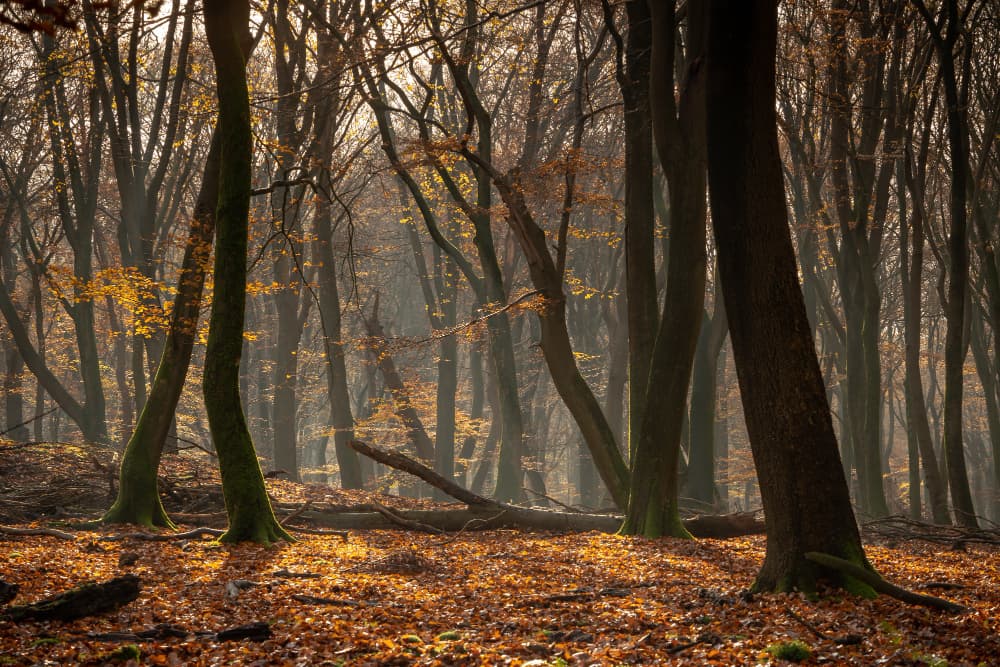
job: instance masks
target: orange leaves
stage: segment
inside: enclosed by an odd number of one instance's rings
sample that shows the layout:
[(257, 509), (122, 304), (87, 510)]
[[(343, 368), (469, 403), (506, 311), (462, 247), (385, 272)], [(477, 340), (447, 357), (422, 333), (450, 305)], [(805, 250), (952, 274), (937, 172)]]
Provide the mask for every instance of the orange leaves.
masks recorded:
[[(778, 664), (766, 648), (796, 641), (805, 642), (814, 657), (802, 664), (914, 664), (931, 659), (958, 664), (989, 663), (1000, 650), (998, 557), (993, 547), (971, 547), (968, 553), (949, 552), (925, 545), (869, 548), (874, 564), (893, 579), (912, 585), (931, 580), (962, 583), (954, 598), (978, 610), (963, 617), (946, 617), (882, 598), (872, 601), (841, 596), (811, 602), (797, 595), (746, 595), (763, 555), (763, 538), (716, 541), (655, 540), (598, 534), (556, 535), (502, 531), (444, 536), (374, 531), (352, 533), (347, 545), (333, 537), (307, 537), (295, 544), (269, 548), (248, 545), (220, 546), (208, 540), (159, 543), (66, 541), (43, 537), (15, 537), (0, 543), (5, 579), (23, 585), (17, 602), (30, 601), (88, 579), (99, 580), (119, 574), (119, 552), (132, 550), (140, 555), (132, 570), (144, 580), (141, 600), (114, 614), (44, 628), (0, 623), (0, 652), (24, 663), (80, 664), (111, 653), (121, 645), (87, 639), (86, 632), (141, 631), (162, 622), (188, 630), (188, 637), (139, 641), (143, 665), (246, 664), (445, 665)], [(262, 642), (225, 642), (194, 634), (264, 620), (274, 636)], [(284, 498), (319, 491), (281, 481), (271, 491)], [(225, 583), (242, 579), (258, 583), (232, 598), (225, 594)], [(335, 492), (344, 504), (366, 502), (372, 494)], [(837, 644), (835, 637), (860, 636), (859, 644)], [(403, 556), (420, 567), (388, 567)], [(56, 642), (36, 643), (43, 631), (57, 638)], [(317, 573), (319, 577), (287, 577), (288, 573)], [(104, 551), (86, 549), (89, 542), (104, 545)], [(331, 599), (351, 604), (325, 604)]]

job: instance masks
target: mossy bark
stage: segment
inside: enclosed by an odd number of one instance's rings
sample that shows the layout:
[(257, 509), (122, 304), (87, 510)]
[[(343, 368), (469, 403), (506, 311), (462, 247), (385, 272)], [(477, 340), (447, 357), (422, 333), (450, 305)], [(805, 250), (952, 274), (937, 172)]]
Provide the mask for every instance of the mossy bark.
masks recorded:
[(293, 538), (277, 523), (265, 489), (263, 476), (246, 423), (239, 392), (239, 373), (246, 299), (246, 261), (251, 180), (252, 141), (246, 67), (241, 41), (245, 39), (249, 21), (249, 3), (245, 0), (206, 0), (204, 7), (206, 33), (215, 63), (219, 106), (218, 126), (221, 137), (221, 163), (214, 266), (215, 286), (203, 381), (204, 398), (212, 437), (218, 454), (229, 527), (220, 542), (254, 541), (267, 544)]

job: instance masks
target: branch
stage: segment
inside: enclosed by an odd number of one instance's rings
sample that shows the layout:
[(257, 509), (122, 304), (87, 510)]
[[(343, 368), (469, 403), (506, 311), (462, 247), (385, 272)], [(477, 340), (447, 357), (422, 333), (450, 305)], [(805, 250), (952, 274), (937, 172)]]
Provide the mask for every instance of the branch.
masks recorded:
[(380, 463), (415, 475), (432, 486), (465, 503), (472, 506), (497, 506), (497, 503), (474, 493), (445, 478), (432, 470), (397, 452), (387, 451), (370, 446), (358, 440), (352, 440), (347, 443), (354, 450)]

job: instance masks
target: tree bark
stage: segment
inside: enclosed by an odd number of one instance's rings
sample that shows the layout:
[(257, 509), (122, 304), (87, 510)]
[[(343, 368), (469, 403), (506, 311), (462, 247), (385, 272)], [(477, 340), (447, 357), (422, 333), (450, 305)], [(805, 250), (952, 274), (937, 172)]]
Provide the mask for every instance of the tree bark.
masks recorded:
[(252, 153), (249, 98), (244, 53), (240, 43), (246, 39), (250, 9), (248, 0), (209, 0), (204, 7), (206, 33), (215, 63), (219, 106), (219, 131), (221, 135), (221, 162), (214, 271), (215, 283), (203, 383), (204, 396), (211, 434), (218, 456), (230, 529), (219, 540), (226, 542), (252, 541), (267, 543), (293, 539), (276, 521), (266, 491), (262, 474), (245, 420), (239, 392), (239, 362), (242, 348), (246, 295), (246, 266)]
[(763, 501), (768, 539), (765, 560), (755, 583), (756, 590), (815, 590), (817, 577), (826, 576), (850, 588), (872, 592), (856, 580), (806, 560), (806, 552), (824, 552), (869, 568), (856, 525), (800, 285), (785, 207), (783, 175), (777, 139), (775, 105), (775, 55), (777, 36), (777, 3), (772, 0), (757, 0), (734, 4), (723, 0), (711, 0), (708, 54), (707, 105), (708, 167), (713, 223), (727, 315), (748, 432)]

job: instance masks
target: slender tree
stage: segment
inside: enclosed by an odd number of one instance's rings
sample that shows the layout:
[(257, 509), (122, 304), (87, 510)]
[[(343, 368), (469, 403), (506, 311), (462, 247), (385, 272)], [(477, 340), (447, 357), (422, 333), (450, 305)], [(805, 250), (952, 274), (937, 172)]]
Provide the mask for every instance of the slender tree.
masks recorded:
[(239, 362), (242, 348), (246, 295), (246, 270), (252, 152), (249, 98), (244, 51), (241, 44), (248, 41), (249, 0), (207, 0), (204, 5), (206, 34), (215, 64), (219, 107), (218, 127), (221, 134), (221, 156), (214, 270), (214, 291), (203, 383), (204, 398), (211, 434), (219, 459), (229, 527), (220, 540), (226, 542), (251, 541), (266, 543), (293, 539), (275, 519), (265, 487), (263, 476), (246, 423), (239, 392)]

